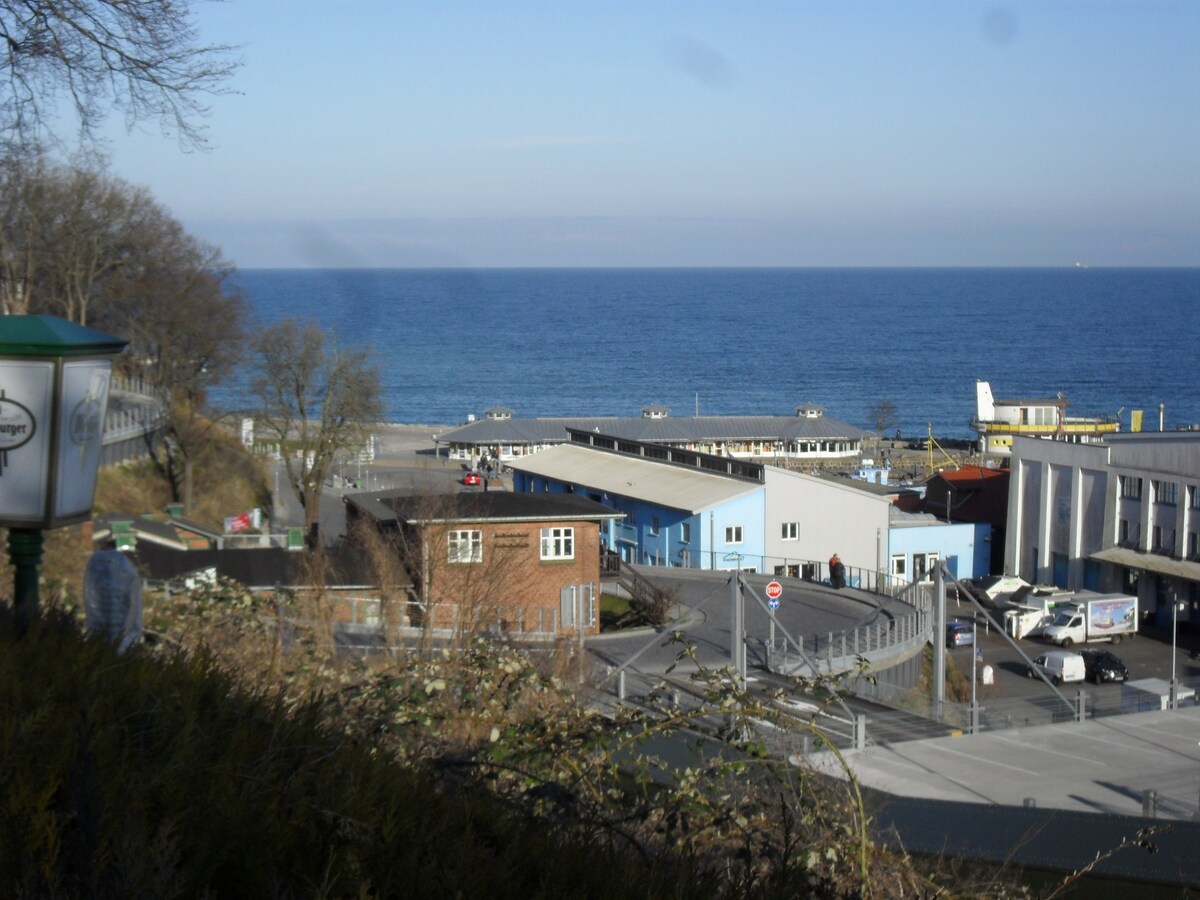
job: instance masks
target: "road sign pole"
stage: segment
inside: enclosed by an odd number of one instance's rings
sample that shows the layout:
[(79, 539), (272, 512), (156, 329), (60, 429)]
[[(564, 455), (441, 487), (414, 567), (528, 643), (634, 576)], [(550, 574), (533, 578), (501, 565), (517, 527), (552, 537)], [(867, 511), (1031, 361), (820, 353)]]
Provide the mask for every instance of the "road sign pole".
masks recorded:
[(771, 581), (766, 587), (766, 594), (768, 598), (768, 606), (771, 611), (769, 618), (769, 646), (773, 652), (775, 648), (775, 622), (774, 611), (778, 609), (780, 605), (780, 599), (782, 592), (782, 587), (780, 583), (776, 581)]

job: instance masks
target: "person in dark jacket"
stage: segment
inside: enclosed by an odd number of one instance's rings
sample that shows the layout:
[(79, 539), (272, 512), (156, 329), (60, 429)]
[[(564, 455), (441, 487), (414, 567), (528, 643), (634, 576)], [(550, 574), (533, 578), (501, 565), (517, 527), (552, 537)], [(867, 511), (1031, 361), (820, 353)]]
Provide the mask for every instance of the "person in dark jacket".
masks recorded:
[(836, 552), (829, 560), (830, 578), (830, 583), (833, 588), (840, 589), (845, 586), (845, 571), (844, 566)]

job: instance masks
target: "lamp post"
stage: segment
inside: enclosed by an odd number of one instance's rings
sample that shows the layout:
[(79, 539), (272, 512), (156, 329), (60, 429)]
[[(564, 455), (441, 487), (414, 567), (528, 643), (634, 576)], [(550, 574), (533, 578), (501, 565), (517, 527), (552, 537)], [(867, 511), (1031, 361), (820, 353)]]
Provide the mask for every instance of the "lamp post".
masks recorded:
[(111, 377), (111, 360), (128, 342), (50, 315), (0, 316), (0, 526), (8, 529), (8, 554), (14, 569), (13, 605), (19, 628), (26, 628), (36, 613), (39, 601), (39, 571), (43, 550), (43, 531), (90, 519)]
[(1170, 691), (1169, 696), (1169, 705), (1172, 710), (1178, 708), (1178, 688), (1176, 659), (1177, 651), (1177, 623), (1180, 610), (1187, 605), (1173, 599), (1171, 604), (1172, 614), (1172, 645)]

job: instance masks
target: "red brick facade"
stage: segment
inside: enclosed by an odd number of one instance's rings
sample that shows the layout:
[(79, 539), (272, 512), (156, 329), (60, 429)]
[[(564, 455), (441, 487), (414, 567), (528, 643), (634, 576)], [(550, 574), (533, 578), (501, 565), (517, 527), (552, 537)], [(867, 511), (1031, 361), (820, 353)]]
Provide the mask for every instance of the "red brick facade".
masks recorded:
[[(563, 622), (562, 589), (584, 585), (585, 633), (599, 632), (600, 534), (596, 521), (478, 522), (425, 526), (421, 529), (423, 550), (420, 569), (424, 577), (423, 597), (435, 628), (498, 629), (506, 631), (576, 633), (574, 622)], [(543, 559), (543, 543), (548, 557)]]

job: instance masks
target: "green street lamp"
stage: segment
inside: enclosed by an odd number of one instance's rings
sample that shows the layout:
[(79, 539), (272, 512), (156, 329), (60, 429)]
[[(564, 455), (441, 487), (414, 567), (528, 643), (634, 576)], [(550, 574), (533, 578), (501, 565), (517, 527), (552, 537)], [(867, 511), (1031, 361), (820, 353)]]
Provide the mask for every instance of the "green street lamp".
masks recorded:
[(90, 518), (100, 457), (103, 428), (111, 378), (112, 359), (128, 342), (50, 315), (0, 316), (0, 526), (8, 529), (8, 555), (14, 569), (13, 606), (20, 626), (27, 626), (37, 611), (39, 571), (43, 550), (43, 531), (85, 521)]

